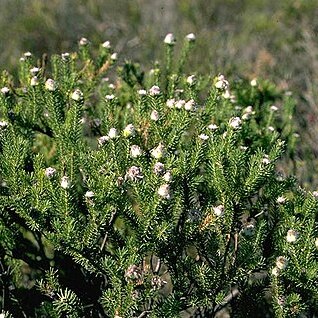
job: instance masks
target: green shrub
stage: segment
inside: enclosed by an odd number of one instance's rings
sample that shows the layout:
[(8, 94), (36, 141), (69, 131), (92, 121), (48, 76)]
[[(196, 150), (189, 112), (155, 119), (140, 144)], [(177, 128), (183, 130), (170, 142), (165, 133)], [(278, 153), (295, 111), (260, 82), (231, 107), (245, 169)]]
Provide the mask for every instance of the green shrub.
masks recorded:
[(81, 39), (78, 52), (52, 56), (49, 63), (37, 61), (27, 52), (20, 61), (19, 77), (15, 79), (5, 72), (1, 78), (0, 167), (1, 189), (0, 203), (1, 307), (6, 317), (118, 317), (183, 317), (187, 314), (197, 318), (215, 316), (224, 306), (232, 311), (234, 317), (263, 317), (267, 314), (283, 317), (317, 314), (317, 193), (305, 193), (294, 178), (281, 176), (276, 167), (285, 152), (285, 160), (293, 160), (296, 136), (293, 131), (292, 117), (295, 104), (290, 95), (279, 92), (270, 82), (258, 80), (249, 83), (242, 79), (230, 84), (223, 75), (211, 76), (184, 74), (183, 69), (195, 40), (193, 35), (186, 36), (181, 54), (175, 59), (173, 34), (165, 37), (166, 61), (145, 73), (140, 65), (127, 61), (114, 72), (116, 57), (107, 44), (100, 45), (98, 56), (92, 56), (90, 43), (85, 39)]

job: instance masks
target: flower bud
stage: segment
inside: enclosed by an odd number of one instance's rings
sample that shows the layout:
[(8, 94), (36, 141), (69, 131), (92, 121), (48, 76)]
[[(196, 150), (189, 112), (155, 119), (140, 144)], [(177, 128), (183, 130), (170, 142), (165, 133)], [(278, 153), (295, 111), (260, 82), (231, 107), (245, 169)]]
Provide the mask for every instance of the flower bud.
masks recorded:
[(82, 100), (83, 96), (83, 94), (81, 90), (77, 89), (72, 93), (71, 97), (73, 100), (78, 101)]
[(175, 106), (175, 99), (168, 99), (166, 103), (167, 107), (172, 108)]
[(110, 49), (111, 47), (110, 41), (105, 41), (102, 45), (102, 47), (106, 49)]
[(257, 84), (257, 78), (256, 80), (255, 78), (251, 80), (250, 85), (253, 87), (257, 86), (258, 82)]
[(209, 139), (209, 136), (205, 134), (200, 134), (198, 137), (202, 140), (204, 141)]
[(239, 129), (241, 126), (242, 122), (240, 118), (238, 117), (233, 117), (235, 118), (231, 118), (229, 122), (230, 127), (232, 127), (234, 129)]
[(195, 84), (196, 80), (196, 76), (195, 75), (192, 75), (188, 76), (186, 81), (190, 86)]
[(135, 131), (136, 133), (134, 126), (131, 124), (128, 125), (124, 128), (123, 133), (124, 137), (136, 136), (135, 135)]
[(1, 87), (1, 93), (5, 95), (7, 95), (10, 91), (11, 90), (7, 87), (3, 87), (2, 89)]
[(215, 87), (218, 89), (227, 89), (229, 86), (229, 82), (225, 79), (224, 75), (221, 75), (217, 77), (217, 82), (216, 80)]
[(152, 96), (155, 96), (160, 94), (160, 88), (157, 86), (156, 85), (152, 86), (149, 90), (149, 94)]
[(273, 104), (270, 108), (270, 109), (272, 112), (276, 112), (278, 109), (278, 107), (274, 105)]
[(276, 265), (278, 269), (282, 270), (286, 268), (288, 264), (288, 259), (282, 256), (279, 256), (276, 260)]
[(194, 42), (196, 39), (196, 37), (194, 33), (189, 33), (191, 34), (186, 35), (186, 40), (188, 40), (190, 42)]
[(56, 169), (51, 167), (49, 167), (45, 169), (45, 176), (48, 178), (52, 178), (56, 173)]
[(82, 37), (79, 42), (80, 47), (81, 46), (85, 46), (89, 44), (89, 42), (87, 38), (83, 37)]
[(292, 243), (297, 241), (295, 240), (297, 240), (299, 236), (299, 232), (298, 232), (295, 230), (291, 229), (287, 231), (287, 236), (286, 238), (287, 242)]
[(286, 202), (286, 198), (283, 196), (281, 196), (277, 198), (276, 202), (279, 204), (284, 204)]
[(8, 126), (8, 122), (4, 121), (0, 121), (0, 129), (3, 129), (7, 127)]
[(113, 53), (110, 57), (112, 61), (116, 61), (118, 58), (118, 53)]
[(168, 184), (164, 184), (160, 186), (157, 192), (159, 196), (165, 199), (169, 199), (171, 198), (170, 191), (170, 185)]
[(186, 102), (184, 101), (186, 100), (181, 100), (183, 99), (179, 100), (174, 103), (174, 107), (178, 109), (180, 109), (184, 107)]
[(129, 168), (126, 174), (126, 179), (128, 179), (132, 181), (138, 181), (138, 179), (142, 179), (143, 177), (141, 170), (141, 168), (134, 166), (133, 166)]
[(132, 145), (130, 151), (131, 156), (134, 158), (136, 158), (142, 155), (142, 152), (141, 148), (137, 145)]
[(102, 137), (98, 138), (98, 142), (99, 146), (103, 146), (110, 138), (109, 136), (100, 136)]
[(171, 46), (175, 44), (176, 40), (173, 34), (172, 33), (168, 33), (165, 37), (164, 42), (165, 44), (170, 45), (171, 45)]
[(193, 111), (195, 107), (195, 101), (192, 99), (190, 99), (190, 100), (186, 102), (184, 106), (185, 110), (189, 111)]
[(147, 91), (143, 89), (139, 89), (141, 90), (138, 90), (138, 94), (141, 95), (146, 95), (147, 93)]
[(37, 86), (39, 83), (38, 77), (35, 76), (31, 78), (30, 83), (31, 86)]
[(158, 111), (154, 110), (151, 112), (151, 116), (150, 116), (153, 121), (158, 121), (159, 119), (159, 115)]
[(165, 170), (164, 168), (164, 164), (160, 162), (158, 162), (154, 165), (154, 169), (153, 170), (156, 175), (161, 175), (163, 174)]
[(219, 205), (215, 207), (213, 207), (213, 210), (216, 216), (220, 216), (219, 217), (224, 215), (224, 207), (223, 205)]
[(172, 175), (170, 171), (168, 171), (163, 175), (163, 179), (167, 182), (171, 182), (172, 179)]
[(45, 83), (45, 89), (49, 91), (54, 91), (56, 88), (56, 84), (54, 80), (52, 79), (47, 79)]
[(33, 67), (30, 71), (31, 75), (35, 76), (39, 73), (40, 69), (41, 68), (35, 67)]
[(157, 147), (151, 150), (151, 153), (152, 157), (156, 158), (157, 159), (161, 159), (165, 154), (165, 148), (163, 144), (161, 142)]
[(61, 56), (63, 61), (67, 61), (69, 59), (70, 55), (68, 52), (64, 52), (66, 53), (62, 53)]
[(61, 180), (61, 186), (63, 189), (67, 189), (69, 188), (71, 184), (69, 178), (67, 176), (63, 176)]
[(108, 136), (110, 139), (114, 139), (114, 138), (118, 137), (118, 132), (116, 128), (110, 128), (109, 133), (108, 131)]
[(85, 193), (85, 197), (89, 199), (94, 197), (95, 195), (93, 191), (88, 191)]

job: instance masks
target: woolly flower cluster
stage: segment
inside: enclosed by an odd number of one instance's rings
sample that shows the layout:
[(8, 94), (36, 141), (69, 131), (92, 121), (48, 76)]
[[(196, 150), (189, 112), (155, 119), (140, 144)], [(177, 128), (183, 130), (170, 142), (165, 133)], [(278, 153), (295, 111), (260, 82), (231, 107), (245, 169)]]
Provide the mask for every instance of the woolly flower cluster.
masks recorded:
[(192, 99), (186, 101), (182, 99), (177, 100), (173, 98), (172, 99), (168, 99), (166, 103), (167, 107), (170, 108), (182, 109), (183, 108), (188, 111), (192, 111), (196, 110), (196, 104), (194, 100)]
[(274, 276), (278, 276), (281, 272), (282, 270), (286, 269), (287, 266), (289, 261), (288, 260), (286, 257), (280, 256), (276, 258), (276, 265), (272, 270), (272, 275)]

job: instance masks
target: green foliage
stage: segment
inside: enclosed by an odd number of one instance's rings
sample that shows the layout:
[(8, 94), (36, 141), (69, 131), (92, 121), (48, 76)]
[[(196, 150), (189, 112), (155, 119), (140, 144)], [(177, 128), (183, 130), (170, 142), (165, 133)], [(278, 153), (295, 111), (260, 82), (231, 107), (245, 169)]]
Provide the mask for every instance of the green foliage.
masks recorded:
[[(224, 307), (229, 307), (240, 316), (246, 313), (253, 317), (259, 308), (280, 317), (316, 314), (317, 293), (315, 287), (317, 280), (317, 204), (315, 196), (300, 189), (293, 177), (279, 177), (277, 167), (285, 152), (285, 160), (293, 160), (295, 141), (291, 120), (295, 104), (292, 98), (280, 91), (270, 82), (260, 80), (252, 85), (247, 80), (237, 80), (230, 85), (223, 75), (190, 76), (183, 71), (195, 38), (186, 37), (179, 58), (174, 55), (174, 43), (171, 36), (165, 39), (166, 58), (164, 64), (156, 63), (152, 71), (144, 73), (141, 66), (128, 61), (118, 69), (118, 76), (111, 72), (112, 84), (106, 76), (117, 59), (111, 49), (101, 45), (95, 57), (92, 45), (85, 39), (81, 39), (78, 52), (63, 56), (53, 55), (49, 64), (34, 60), (32, 56), (23, 56), (16, 85), (7, 73), (0, 79), (6, 89), (1, 89), (0, 160), (1, 195), (0, 200), (0, 235), (2, 309), (17, 317), (181, 317), (182, 313), (191, 312), (192, 316), (215, 316)], [(248, 309), (248, 299), (253, 302), (254, 312)], [(271, 299), (264, 305), (266, 291)], [(25, 302), (25, 297), (32, 297), (31, 303)]]

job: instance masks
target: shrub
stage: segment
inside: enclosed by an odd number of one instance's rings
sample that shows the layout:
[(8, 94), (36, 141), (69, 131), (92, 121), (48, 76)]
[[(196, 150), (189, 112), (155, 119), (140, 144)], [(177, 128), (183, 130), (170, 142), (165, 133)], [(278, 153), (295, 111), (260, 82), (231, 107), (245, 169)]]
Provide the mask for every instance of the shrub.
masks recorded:
[(180, 57), (173, 58), (174, 36), (169, 34), (165, 39), (166, 61), (145, 74), (140, 65), (127, 61), (115, 73), (113, 67), (117, 57), (106, 44), (100, 45), (98, 56), (92, 56), (89, 40), (81, 39), (78, 52), (52, 56), (48, 65), (45, 60), (36, 62), (32, 54), (26, 52), (20, 62), (19, 78), (14, 79), (5, 71), (1, 79), (0, 165), (1, 189), (0, 203), (1, 305), (5, 317), (130, 317), (181, 317), (187, 314), (197, 318), (215, 316), (224, 307), (231, 308), (234, 317), (261, 316), (273, 312), (277, 318), (317, 314), (317, 193), (307, 193), (298, 186), (295, 178), (281, 176), (276, 167), (285, 150), (286, 159), (292, 160), (296, 138), (291, 120), (295, 104), (290, 95), (280, 92), (268, 81), (254, 80), (251, 84), (239, 79), (230, 84), (223, 75), (211, 76), (183, 74), (183, 69), (195, 40), (193, 35), (186, 36)]

